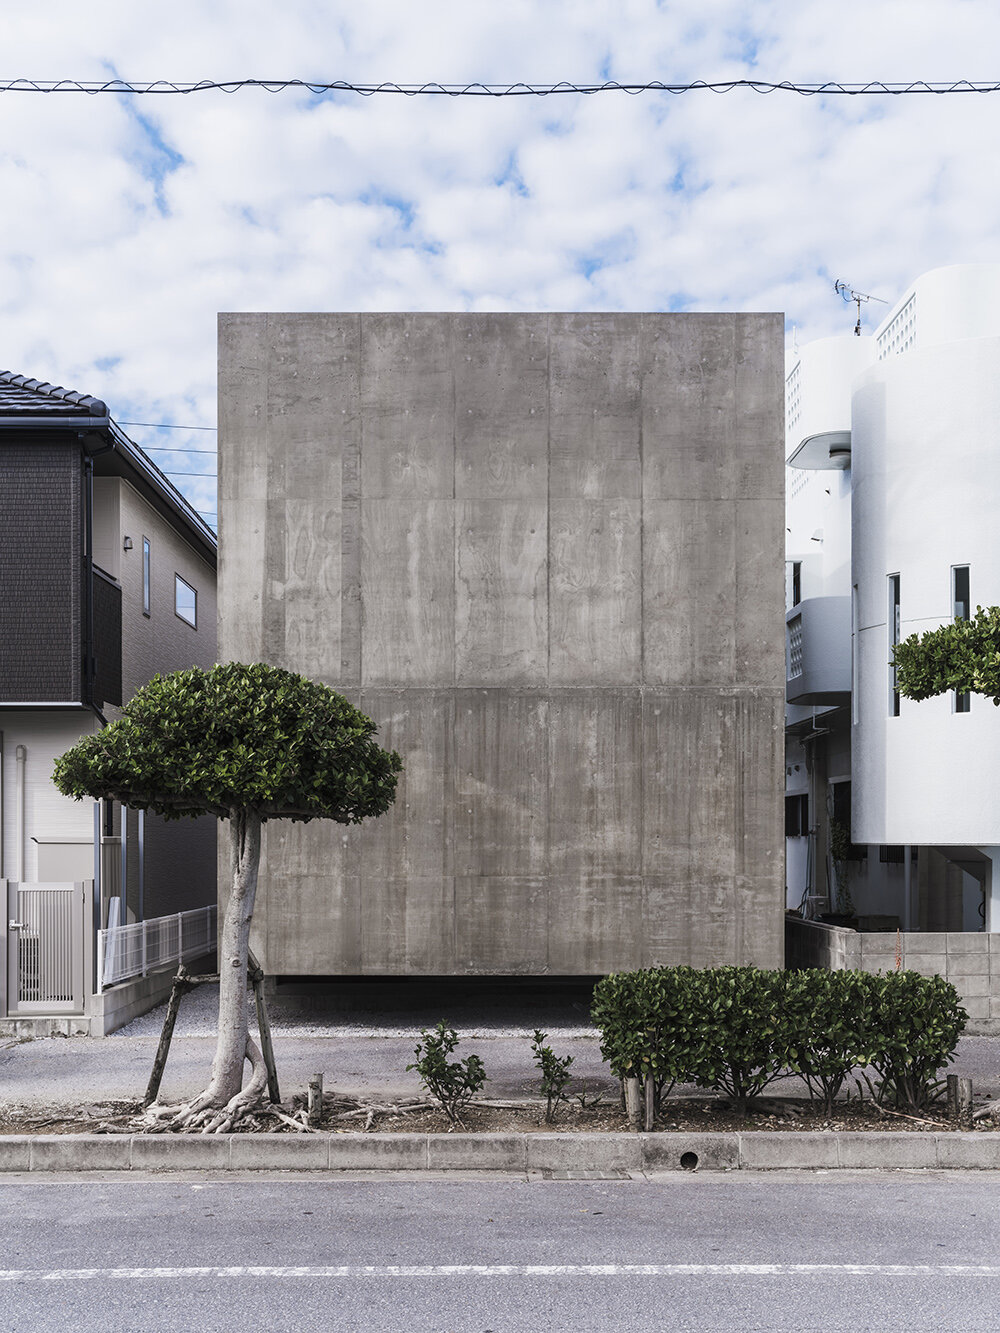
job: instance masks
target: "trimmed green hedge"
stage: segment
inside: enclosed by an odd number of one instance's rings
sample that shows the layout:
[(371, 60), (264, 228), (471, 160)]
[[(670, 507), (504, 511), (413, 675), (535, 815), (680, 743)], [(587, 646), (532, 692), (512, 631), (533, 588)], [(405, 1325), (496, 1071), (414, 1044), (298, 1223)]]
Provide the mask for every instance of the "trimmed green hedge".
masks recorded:
[(741, 1111), (776, 1078), (785, 1073), (802, 1074), (813, 1098), (830, 1110), (850, 1071), (859, 1066), (873, 1071), (876, 1096), (908, 1110), (922, 1110), (933, 1097), (937, 1073), (950, 1062), (968, 1017), (953, 986), (940, 977), (926, 978), (909, 971), (872, 974), (849, 971), (767, 971), (746, 966), (705, 969), (672, 966), (611, 975), (595, 986), (591, 1017), (601, 1033), (601, 1053), (618, 1078), (652, 1076), (659, 1096), (676, 1082), (691, 1083), (727, 1094)]

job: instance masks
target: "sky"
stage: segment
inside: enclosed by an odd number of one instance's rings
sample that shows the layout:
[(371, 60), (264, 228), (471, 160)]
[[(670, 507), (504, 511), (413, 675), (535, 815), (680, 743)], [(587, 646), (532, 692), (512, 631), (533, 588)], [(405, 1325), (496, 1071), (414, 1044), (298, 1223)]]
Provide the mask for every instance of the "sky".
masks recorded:
[[(0, 94), (0, 367), (101, 397), (126, 428), (212, 523), (215, 507), (216, 314), (220, 311), (409, 310), (783, 310), (789, 341), (850, 331), (856, 315), (833, 291), (837, 278), (890, 304), (864, 308), (869, 332), (915, 276), (940, 265), (1000, 259), (1000, 94), (855, 99), (738, 92), (463, 100), (254, 91), (167, 97)], [(51, 0), (43, 5), (3, 5), (0, 78), (169, 80), (294, 78), (364, 82), (681, 82), (741, 78), (805, 81), (1000, 80), (1000, 5), (988, 0), (488, 0), (174, 0), (169, 4), (114, 0)]]

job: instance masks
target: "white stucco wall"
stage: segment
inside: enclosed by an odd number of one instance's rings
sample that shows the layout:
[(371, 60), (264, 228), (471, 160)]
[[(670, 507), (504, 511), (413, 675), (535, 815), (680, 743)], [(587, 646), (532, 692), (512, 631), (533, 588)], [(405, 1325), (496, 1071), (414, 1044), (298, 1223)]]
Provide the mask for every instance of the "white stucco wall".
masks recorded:
[[(952, 617), (952, 566), (969, 565), (972, 607), (1000, 603), (1000, 544), (996, 537), (1000, 497), (1000, 263), (945, 267), (923, 275), (904, 292), (871, 337), (826, 339), (802, 349), (788, 381), (786, 456), (810, 463), (815, 470), (787, 469), (786, 558), (802, 560), (802, 598), (849, 595), (857, 583), (856, 683), (852, 732), (853, 837), (871, 848), (869, 859), (855, 868), (855, 895), (867, 912), (901, 915), (902, 867), (877, 861), (879, 844), (989, 848), (1000, 844), (1000, 804), (994, 792), (1000, 751), (1000, 709), (973, 695), (970, 713), (955, 713), (952, 696), (916, 704), (901, 700), (899, 718), (890, 715), (888, 575), (900, 573), (902, 636), (938, 626)], [(827, 446), (850, 430), (851, 468), (833, 471)], [(789, 899), (802, 882), (801, 850), (789, 842), (788, 873)], [(992, 887), (991, 928), (998, 929), (1000, 890)], [(978, 885), (968, 896), (978, 912)]]
[[(853, 737), (855, 838), (866, 842), (981, 845), (1000, 843), (1000, 804), (995, 793), (1000, 758), (1000, 709), (973, 695), (970, 713), (955, 713), (951, 695), (918, 703), (901, 700), (899, 717), (890, 716), (888, 575), (900, 573), (901, 637), (937, 627), (952, 617), (952, 566), (969, 565), (972, 607), (1000, 603), (1000, 544), (996, 538), (1000, 505), (1000, 301), (993, 308), (992, 335), (946, 342), (923, 338), (928, 302), (923, 300), (925, 281), (943, 309), (943, 273), (956, 276), (957, 299), (969, 289), (968, 273), (944, 269), (915, 285), (918, 315), (916, 343), (902, 354), (878, 362), (858, 379), (853, 405), (853, 568), (858, 590), (858, 718)], [(985, 311), (975, 302), (973, 327), (983, 329)], [(952, 314), (949, 326), (956, 333), (961, 327)]]
[(72, 710), (4, 710), (0, 716), (3, 750), (2, 764), (3, 876), (17, 878), (17, 747), (25, 746), (24, 781), (24, 881), (35, 881), (38, 877), (38, 839), (55, 840), (76, 846), (76, 878), (93, 878), (93, 802), (75, 801), (61, 795), (51, 781), (54, 761), (84, 735), (93, 733), (97, 726), (96, 717), (86, 709)]

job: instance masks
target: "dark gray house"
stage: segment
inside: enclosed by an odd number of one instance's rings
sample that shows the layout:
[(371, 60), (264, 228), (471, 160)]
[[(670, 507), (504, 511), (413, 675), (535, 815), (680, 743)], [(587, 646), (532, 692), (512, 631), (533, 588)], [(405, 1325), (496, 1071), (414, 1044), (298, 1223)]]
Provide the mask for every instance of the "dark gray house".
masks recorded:
[[(215, 903), (215, 821), (170, 824), (135, 812), (66, 800), (51, 784), (52, 761), (80, 737), (101, 729), (152, 674), (195, 664), (210, 666), (216, 660), (215, 534), (134, 443), (116, 426), (102, 400), (0, 371), (0, 540), (3, 596), (0, 600), (0, 877), (4, 882), (8, 938), (0, 996), (0, 1019), (37, 1026), (52, 1018), (71, 1030), (105, 1031), (155, 993), (155, 959), (170, 952), (166, 942), (152, 942), (150, 928), (114, 938), (114, 958), (103, 958), (95, 933), (207, 907)], [(125, 954), (141, 951), (147, 976), (124, 987), (107, 984), (130, 967)]]

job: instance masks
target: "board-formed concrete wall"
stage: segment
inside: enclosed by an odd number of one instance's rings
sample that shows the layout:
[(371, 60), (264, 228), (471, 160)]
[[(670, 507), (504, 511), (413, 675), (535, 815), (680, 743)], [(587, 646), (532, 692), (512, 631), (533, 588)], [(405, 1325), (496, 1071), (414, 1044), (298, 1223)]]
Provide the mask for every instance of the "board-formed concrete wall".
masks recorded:
[(399, 751), (406, 766), (391, 813), (358, 829), (324, 822), (268, 824), (253, 944), (270, 975), (593, 974), (654, 963), (781, 965), (783, 896), (783, 324), (778, 314), (225, 314), (220, 317), (220, 660), (267, 660), (334, 686), (378, 722), (380, 743)]

